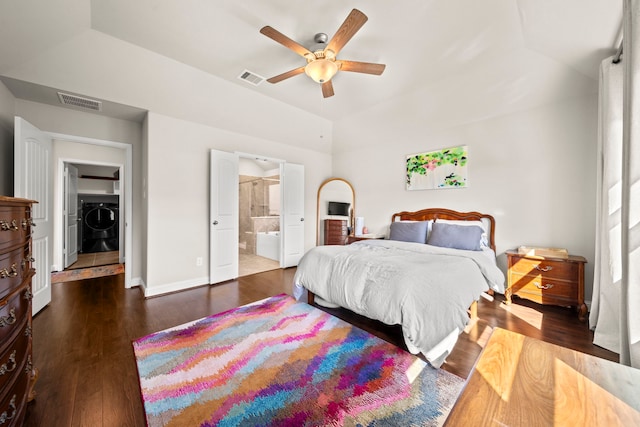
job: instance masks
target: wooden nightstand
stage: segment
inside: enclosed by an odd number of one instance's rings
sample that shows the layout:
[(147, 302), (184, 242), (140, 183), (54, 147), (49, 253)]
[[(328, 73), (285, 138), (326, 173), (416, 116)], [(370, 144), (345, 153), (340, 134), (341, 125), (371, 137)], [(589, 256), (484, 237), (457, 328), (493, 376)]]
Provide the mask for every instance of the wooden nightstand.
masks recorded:
[(579, 319), (585, 321), (588, 308), (584, 302), (584, 265), (587, 261), (584, 257), (569, 255), (567, 259), (536, 256), (532, 256), (519, 254), (517, 250), (508, 250), (506, 253), (508, 260), (507, 290), (505, 292), (506, 303), (510, 305), (513, 294), (539, 303), (563, 306), (572, 306), (577, 308)]

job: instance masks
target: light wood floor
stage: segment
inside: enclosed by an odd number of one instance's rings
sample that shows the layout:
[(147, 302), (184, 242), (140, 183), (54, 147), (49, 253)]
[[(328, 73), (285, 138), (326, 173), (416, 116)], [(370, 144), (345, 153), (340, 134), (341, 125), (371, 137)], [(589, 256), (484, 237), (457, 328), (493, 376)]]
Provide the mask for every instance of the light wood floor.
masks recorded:
[(264, 257), (253, 254), (239, 254), (239, 277), (255, 274), (280, 268), (280, 262)]
[(78, 258), (76, 262), (70, 265), (66, 270), (92, 267), (105, 265), (116, 264), (119, 262), (119, 251), (107, 251), (109, 252), (86, 253), (82, 253), (78, 254)]
[[(40, 377), (35, 387), (37, 397), (27, 408), (26, 426), (145, 426), (144, 414), (141, 402), (137, 373), (131, 341), (141, 336), (281, 293), (291, 293), (295, 268), (279, 269), (242, 278), (214, 286), (206, 286), (146, 300), (138, 288), (124, 289), (124, 275), (52, 284), (52, 303), (36, 315), (33, 321), (33, 357), (35, 366), (40, 370)], [(468, 376), (493, 327), (500, 327), (611, 360), (618, 360), (616, 355), (591, 344), (592, 336), (587, 324), (578, 321), (576, 313), (569, 309), (537, 305), (519, 300), (507, 308), (498, 297), (493, 301), (481, 300), (478, 307), (479, 320), (475, 326), (461, 336), (443, 368), (463, 378)], [(398, 327), (389, 327), (340, 309), (328, 311), (402, 347), (402, 338)]]

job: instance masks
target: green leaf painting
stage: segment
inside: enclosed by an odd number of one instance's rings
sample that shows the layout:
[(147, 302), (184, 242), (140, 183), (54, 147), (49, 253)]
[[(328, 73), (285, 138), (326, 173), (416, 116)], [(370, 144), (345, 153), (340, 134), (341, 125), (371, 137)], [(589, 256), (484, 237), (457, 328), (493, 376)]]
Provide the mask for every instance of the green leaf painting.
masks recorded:
[(452, 148), (417, 154), (407, 156), (406, 163), (406, 182), (407, 190), (439, 189), (446, 188), (463, 188), (468, 186), (467, 175), (467, 163), (468, 159), (467, 146), (461, 146)]

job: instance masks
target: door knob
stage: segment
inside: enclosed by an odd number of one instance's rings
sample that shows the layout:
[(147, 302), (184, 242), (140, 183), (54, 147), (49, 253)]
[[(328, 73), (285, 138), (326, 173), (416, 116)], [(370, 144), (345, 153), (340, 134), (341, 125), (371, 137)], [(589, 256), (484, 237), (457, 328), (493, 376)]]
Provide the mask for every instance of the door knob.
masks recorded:
[(300, 218), (300, 222), (301, 220), (303, 223), (304, 219), (305, 218)]
[(213, 225), (218, 225), (219, 222), (216, 220), (213, 222)]

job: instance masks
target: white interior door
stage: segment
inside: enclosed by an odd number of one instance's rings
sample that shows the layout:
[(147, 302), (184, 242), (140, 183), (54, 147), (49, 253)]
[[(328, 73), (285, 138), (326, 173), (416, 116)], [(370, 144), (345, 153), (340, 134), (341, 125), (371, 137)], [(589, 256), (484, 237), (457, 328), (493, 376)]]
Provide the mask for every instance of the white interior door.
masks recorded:
[(299, 261), (304, 253), (304, 166), (290, 163), (282, 163), (281, 180), (283, 207), (283, 214), (281, 219), (283, 232), (282, 241), (282, 250), (281, 267), (288, 267), (297, 266)]
[(33, 205), (32, 214), (34, 224), (32, 238), (32, 252), (36, 273), (32, 281), (33, 298), (32, 303), (32, 313), (35, 314), (51, 302), (51, 258), (53, 250), (53, 232), (52, 219), (53, 215), (52, 200), (52, 184), (51, 171), (52, 141), (50, 137), (22, 118), (16, 116), (15, 121), (14, 156), (14, 196), (38, 201)]
[(64, 269), (77, 261), (78, 253), (78, 229), (79, 225), (78, 210), (78, 169), (74, 166), (70, 164), (65, 164), (64, 175), (64, 206), (63, 211), (64, 231)]
[(239, 174), (238, 170), (239, 158), (237, 154), (211, 150), (210, 173), (210, 252), (209, 266), (210, 276), (209, 280), (211, 284), (233, 279), (238, 277), (239, 223)]

